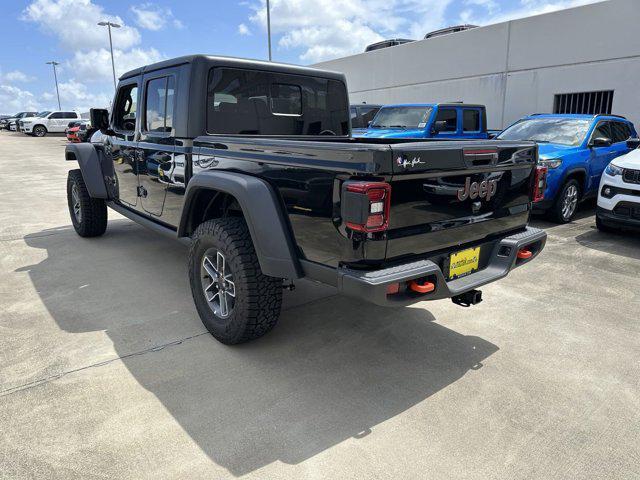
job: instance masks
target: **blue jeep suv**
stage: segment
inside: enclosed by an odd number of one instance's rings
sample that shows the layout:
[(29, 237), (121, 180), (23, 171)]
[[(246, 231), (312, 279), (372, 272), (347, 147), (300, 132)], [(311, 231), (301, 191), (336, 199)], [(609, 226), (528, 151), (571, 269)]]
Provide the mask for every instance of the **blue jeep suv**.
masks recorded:
[(353, 137), (380, 138), (430, 138), (453, 139), (484, 139), (488, 138), (485, 106), (460, 103), (450, 104), (409, 104), (385, 105), (378, 111), (366, 130), (353, 132)]
[(631, 137), (636, 138), (637, 134), (633, 124), (623, 117), (614, 115), (554, 114), (534, 114), (521, 119), (500, 133), (496, 138), (506, 140), (532, 140), (539, 144), (539, 164), (548, 167), (547, 185), (543, 201), (534, 204), (534, 210), (547, 212), (552, 219), (560, 223), (566, 223), (572, 220), (579, 202), (597, 194), (601, 176), (606, 167), (613, 159), (630, 151), (625, 141)]

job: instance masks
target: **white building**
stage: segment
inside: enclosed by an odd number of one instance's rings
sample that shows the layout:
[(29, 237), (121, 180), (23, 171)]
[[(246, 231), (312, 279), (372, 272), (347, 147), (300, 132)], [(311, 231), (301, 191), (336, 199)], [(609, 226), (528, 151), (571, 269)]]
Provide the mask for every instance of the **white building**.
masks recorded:
[(631, 119), (640, 131), (640, 0), (610, 0), (594, 4), (492, 25), (320, 63), (314, 66), (346, 73), (351, 103), (421, 103), (460, 101), (486, 104), (489, 128), (503, 128), (526, 114), (548, 112), (569, 113), (594, 113), (592, 109), (600, 107)]

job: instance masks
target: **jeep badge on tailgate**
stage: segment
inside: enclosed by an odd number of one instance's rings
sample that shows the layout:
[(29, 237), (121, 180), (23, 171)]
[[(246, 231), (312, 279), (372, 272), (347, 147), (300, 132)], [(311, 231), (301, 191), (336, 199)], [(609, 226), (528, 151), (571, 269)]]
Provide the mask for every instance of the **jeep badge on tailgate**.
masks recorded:
[(457, 196), (458, 200), (463, 201), (468, 198), (472, 199), (483, 198), (488, 201), (494, 196), (497, 190), (497, 180), (485, 180), (481, 182), (475, 182), (471, 183), (471, 178), (467, 176), (464, 188), (457, 189)]

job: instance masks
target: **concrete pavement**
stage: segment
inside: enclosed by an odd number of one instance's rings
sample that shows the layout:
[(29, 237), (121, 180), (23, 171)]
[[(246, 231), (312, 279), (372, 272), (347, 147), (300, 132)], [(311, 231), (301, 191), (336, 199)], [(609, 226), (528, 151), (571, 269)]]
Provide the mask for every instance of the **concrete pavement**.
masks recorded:
[(23, 479), (294, 478), (437, 478), (494, 479), (555, 478), (631, 479), (640, 477), (640, 293), (640, 241), (637, 235), (604, 235), (595, 230), (591, 210), (566, 227), (536, 222), (550, 233), (547, 248), (536, 262), (483, 289), (485, 302), (467, 310), (444, 301), (388, 310), (335, 295), (332, 289), (300, 282), (296, 291), (287, 295), (279, 327), (261, 340), (232, 348), (220, 344), (206, 333), (195, 312), (188, 287), (185, 248), (148, 231), (111, 211), (109, 229), (101, 239), (81, 239), (71, 228), (65, 197), (66, 171), (75, 166), (63, 160), (65, 138), (52, 136), (41, 139), (0, 131), (0, 163), (3, 172), (0, 191), (0, 478)]

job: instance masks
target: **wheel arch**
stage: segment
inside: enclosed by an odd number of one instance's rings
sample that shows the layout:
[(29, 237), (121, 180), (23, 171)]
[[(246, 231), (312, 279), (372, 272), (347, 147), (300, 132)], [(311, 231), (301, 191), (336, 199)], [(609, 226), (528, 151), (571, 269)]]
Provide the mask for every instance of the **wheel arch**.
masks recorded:
[(107, 163), (101, 161), (101, 156), (94, 145), (89, 143), (74, 143), (66, 146), (65, 151), (65, 159), (68, 161), (77, 161), (79, 165), (84, 181), (91, 197), (103, 199), (109, 199), (107, 189), (104, 180), (103, 169)]
[(586, 168), (582, 167), (576, 167), (578, 168), (573, 168), (565, 172), (561, 185), (564, 185), (568, 181), (572, 179), (576, 179), (581, 189), (581, 195), (584, 195), (587, 190), (588, 178), (588, 174)]
[(263, 273), (269, 276), (293, 279), (303, 276), (291, 230), (279, 199), (271, 186), (262, 179), (234, 172), (214, 171), (206, 171), (198, 174), (190, 179), (185, 195), (184, 207), (177, 233), (179, 238), (190, 236), (202, 221), (219, 218), (235, 208), (234, 201), (246, 221)]

